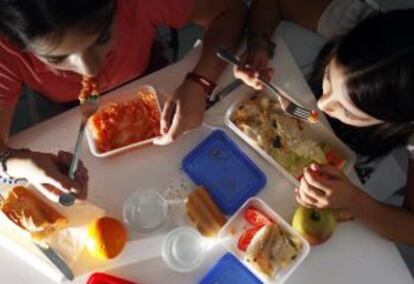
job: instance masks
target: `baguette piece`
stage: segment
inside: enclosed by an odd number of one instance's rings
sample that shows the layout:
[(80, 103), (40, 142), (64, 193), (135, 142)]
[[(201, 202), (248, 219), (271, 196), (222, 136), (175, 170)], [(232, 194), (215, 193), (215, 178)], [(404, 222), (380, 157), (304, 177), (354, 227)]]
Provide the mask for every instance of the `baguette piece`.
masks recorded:
[(191, 221), (197, 229), (203, 236), (208, 237), (212, 237), (216, 236), (218, 232), (223, 226), (226, 222), (226, 218), (209, 195), (205, 188), (201, 186), (199, 186), (189, 195), (186, 204), (187, 214)]
[(16, 186), (9, 192), (7, 197), (1, 205), (1, 211), (15, 224), (30, 234), (33, 240), (39, 243), (43, 243), (46, 241), (47, 237), (57, 230), (63, 227), (67, 224), (68, 220), (51, 206), (34, 194), (31, 190), (21, 186)]

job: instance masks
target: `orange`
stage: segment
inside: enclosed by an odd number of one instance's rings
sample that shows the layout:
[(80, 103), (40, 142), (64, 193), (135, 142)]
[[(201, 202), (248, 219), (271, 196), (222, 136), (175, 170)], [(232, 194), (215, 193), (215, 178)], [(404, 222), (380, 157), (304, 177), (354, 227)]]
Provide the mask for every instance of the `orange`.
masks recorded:
[(102, 217), (95, 220), (89, 224), (87, 233), (87, 237), (86, 246), (89, 252), (94, 256), (101, 259), (111, 259), (117, 256), (123, 249), (126, 243), (127, 239), (127, 233), (122, 223), (115, 219), (110, 217)]

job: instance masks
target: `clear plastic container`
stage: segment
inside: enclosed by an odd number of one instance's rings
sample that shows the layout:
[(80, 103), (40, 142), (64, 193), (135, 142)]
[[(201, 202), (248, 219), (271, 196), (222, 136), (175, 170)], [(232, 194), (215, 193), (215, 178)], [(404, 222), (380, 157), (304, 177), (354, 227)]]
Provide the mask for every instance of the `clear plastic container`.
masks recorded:
[[(246, 201), (244, 205), (239, 209), (220, 231), (218, 235), (220, 241), (223, 246), (234, 255), (247, 267), (262, 281), (265, 283), (277, 283), (279, 284), (285, 282), (294, 271), (301, 263), (309, 253), (310, 247), (307, 241), (300, 235), (282, 218), (264, 202), (260, 198), (253, 197)], [(287, 266), (278, 270), (278, 271), (273, 279), (259, 271), (246, 260), (245, 252), (240, 250), (238, 247), (238, 241), (240, 237), (251, 225), (244, 219), (243, 215), (247, 208), (252, 206), (259, 210), (278, 224), (283, 231), (295, 238), (301, 246), (301, 248), (296, 258), (290, 262)]]
[(190, 227), (178, 227), (169, 232), (164, 239), (162, 246), (161, 254), (164, 261), (170, 268), (178, 272), (189, 272), (194, 270), (202, 264), (205, 258), (207, 251), (207, 244), (205, 240), (198, 231)]
[[(318, 143), (325, 143), (333, 147), (346, 161), (343, 171), (347, 174), (352, 170), (355, 163), (356, 157), (352, 150), (347, 147), (344, 143), (337, 138), (333, 132), (327, 129), (328, 128), (319, 121), (316, 123), (306, 123), (301, 131), (301, 134), (304, 139), (309, 139)], [(255, 95), (258, 91), (253, 91), (249, 89), (245, 92), (240, 92), (238, 95), (238, 100), (231, 105), (228, 109), (225, 116), (225, 121), (226, 125), (262, 156), (266, 160), (273, 166), (288, 178), (291, 182), (297, 186), (299, 185), (299, 181), (264, 150), (251, 138), (238, 128), (238, 127), (231, 119), (232, 113), (247, 99)], [(260, 93), (264, 93), (271, 97), (273, 96), (265, 91), (260, 91)]]
[(161, 194), (154, 190), (150, 190), (146, 191), (137, 191), (128, 198), (124, 204), (123, 211), (123, 217), (124, 221), (130, 229), (144, 234), (153, 232), (160, 228), (164, 223), (167, 217), (168, 209), (168, 204), (164, 197)]

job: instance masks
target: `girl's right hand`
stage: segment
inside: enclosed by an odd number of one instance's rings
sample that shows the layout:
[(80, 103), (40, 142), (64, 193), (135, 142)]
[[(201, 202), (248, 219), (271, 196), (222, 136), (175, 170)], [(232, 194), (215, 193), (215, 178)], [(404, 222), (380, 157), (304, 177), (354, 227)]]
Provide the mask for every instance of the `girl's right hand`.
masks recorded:
[(75, 174), (75, 179), (73, 180), (69, 178), (68, 173), (73, 154), (67, 152), (61, 151), (56, 155), (48, 153), (36, 152), (26, 150), (24, 151), (16, 151), (7, 161), (7, 173), (11, 176), (17, 178), (24, 178), (34, 185), (43, 185), (52, 195), (59, 196), (63, 193), (73, 193), (78, 199), (86, 199), (87, 193), (88, 172), (82, 162), (79, 163), (79, 167)]
[(235, 66), (233, 70), (235, 77), (242, 80), (246, 84), (251, 87), (257, 90), (263, 90), (263, 85), (258, 79), (259, 75), (267, 81), (271, 81), (270, 80), (273, 74), (273, 69), (268, 67), (269, 57), (267, 51), (263, 49), (252, 49), (243, 53), (240, 59), (241, 63), (241, 66)]

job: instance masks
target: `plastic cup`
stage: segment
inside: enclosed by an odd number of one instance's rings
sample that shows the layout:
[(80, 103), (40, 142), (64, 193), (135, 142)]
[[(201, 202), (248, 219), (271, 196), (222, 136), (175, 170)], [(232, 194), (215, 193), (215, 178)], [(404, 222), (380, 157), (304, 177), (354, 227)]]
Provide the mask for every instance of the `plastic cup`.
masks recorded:
[(164, 261), (170, 268), (178, 272), (189, 272), (194, 270), (201, 265), (205, 258), (207, 250), (207, 245), (203, 237), (194, 229), (190, 227), (178, 227), (167, 234), (163, 242), (162, 247), (161, 254)]
[(155, 231), (163, 225), (166, 219), (168, 210), (168, 203), (161, 194), (154, 190), (142, 191), (138, 191), (131, 195), (124, 204), (123, 211), (123, 219), (129, 228), (140, 233), (150, 233)]

